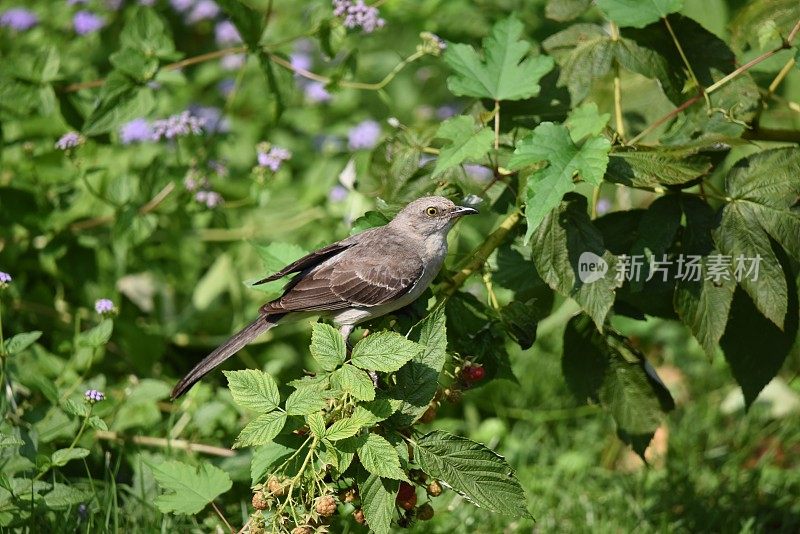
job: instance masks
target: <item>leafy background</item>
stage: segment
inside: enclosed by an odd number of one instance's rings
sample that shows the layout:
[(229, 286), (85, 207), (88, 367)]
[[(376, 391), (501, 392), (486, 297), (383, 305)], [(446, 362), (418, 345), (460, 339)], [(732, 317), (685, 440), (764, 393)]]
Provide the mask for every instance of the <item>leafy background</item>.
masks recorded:
[[(452, 384), (459, 357), (470, 357), (485, 368), (487, 378), (438, 405), (435, 421), (415, 426), (432, 451), (461, 445), (461, 435), (498, 451), (515, 470), (531, 516), (514, 519), (474, 506), (451, 490), (434, 500), (435, 518), (410, 526), (421, 532), (477, 532), (634, 530), (796, 531), (800, 526), (798, 342), (800, 71), (797, 66), (799, 6), (790, 0), (526, 1), (389, 1), (376, 4), (386, 25), (371, 32), (345, 28), (329, 2), (219, 1), (216, 10), (199, 1), (38, 2), (28, 7), (39, 22), (27, 29), (7, 13), (24, 3), (0, 1), (0, 124), (3, 144), (0, 177), (0, 270), (14, 277), (1, 291), (3, 405), (0, 525), (36, 531), (204, 531), (247, 522), (252, 486), (265, 477), (253, 448), (230, 449), (250, 421), (280, 413), (262, 405), (256, 418), (216, 372), (178, 403), (167, 400), (174, 380), (253, 315), (258, 306), (280, 290), (280, 283), (248, 287), (306, 251), (382, 222), (406, 201), (431, 191), (481, 203), (482, 215), (460, 223), (453, 235), (447, 269), (433, 289), (438, 300), (445, 300), (448, 353), (441, 389)], [(762, 278), (756, 283), (578, 284), (573, 256), (587, 249), (615, 264), (614, 254), (645, 254), (762, 254)], [(267, 371), (285, 399), (304, 369), (316, 369), (308, 323), (277, 328), (228, 365)], [(188, 111), (207, 120), (201, 134), (134, 142), (122, 127), (139, 118), (153, 122)], [(402, 331), (426, 313), (423, 301), (410, 312), (372, 326)], [(358, 530), (345, 504), (331, 531)], [(117, 315), (103, 318), (92, 308), (100, 297), (113, 300)], [(292, 153), (273, 170), (263, 160), (276, 146)], [(80, 132), (79, 145), (65, 150), (55, 145), (70, 131)], [(92, 406), (81, 399), (88, 389), (103, 390), (107, 399)], [(419, 454), (430, 475), (446, 479), (446, 470)], [(218, 29), (228, 19), (238, 26), (241, 42)], [(420, 414), (409, 408), (396, 417), (406, 426)], [(430, 31), (448, 42), (443, 54), (435, 40)], [(370, 494), (389, 491), (371, 482)], [(423, 407), (434, 393), (419, 393)]]

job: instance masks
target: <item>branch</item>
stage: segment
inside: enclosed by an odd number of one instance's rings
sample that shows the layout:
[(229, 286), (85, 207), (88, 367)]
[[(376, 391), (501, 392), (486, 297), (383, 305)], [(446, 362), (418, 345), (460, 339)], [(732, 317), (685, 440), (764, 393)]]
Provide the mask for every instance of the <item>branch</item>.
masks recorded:
[(134, 436), (126, 437), (116, 432), (110, 431), (102, 431), (98, 430), (94, 434), (96, 438), (111, 441), (129, 441), (135, 444), (152, 447), (167, 448), (173, 448), (193, 452), (197, 452), (216, 456), (227, 457), (232, 457), (236, 455), (236, 452), (230, 449), (203, 444), (195, 443), (180, 439), (169, 439), (146, 436)]
[(745, 130), (742, 136), (743, 139), (752, 140), (770, 141), (785, 142), (800, 143), (800, 131), (796, 130), (782, 130), (763, 128), (759, 128), (754, 130)]

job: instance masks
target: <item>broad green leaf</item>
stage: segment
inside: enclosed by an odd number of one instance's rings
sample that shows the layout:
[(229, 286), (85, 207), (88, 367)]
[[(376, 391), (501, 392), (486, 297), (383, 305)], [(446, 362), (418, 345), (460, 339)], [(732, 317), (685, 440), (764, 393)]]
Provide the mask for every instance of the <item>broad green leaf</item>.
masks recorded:
[(208, 462), (203, 462), (198, 469), (182, 462), (173, 460), (169, 460), (159, 464), (151, 466), (154, 477), (163, 490), (169, 492), (156, 497), (155, 504), (162, 513), (170, 513), (193, 515), (199, 512), (217, 497), (232, 488), (232, 482), (229, 476), (221, 469)]
[(727, 144), (716, 142), (701, 142), (683, 145), (652, 147), (615, 147), (609, 155), (609, 161), (605, 176), (606, 180), (634, 187), (654, 188), (664, 185), (677, 185), (690, 183), (710, 173), (713, 167), (713, 160), (722, 158), (730, 148)]
[[(258, 254), (267, 273), (271, 274), (276, 272), (308, 253), (309, 252), (297, 245), (293, 244), (277, 242), (273, 242), (266, 245), (252, 243)], [(285, 280), (277, 280), (266, 284), (252, 285), (248, 284), (251, 288), (261, 292), (267, 293), (270, 298), (279, 296), (282, 292), (285, 285)], [(256, 281), (264, 277), (259, 277)]]
[(740, 289), (735, 292), (730, 310), (727, 327), (720, 341), (726, 360), (736, 381), (741, 387), (746, 407), (751, 406), (763, 388), (777, 375), (787, 358), (797, 358), (800, 354), (800, 346), (797, 342), (799, 305), (796, 281), (792, 279), (789, 312), (782, 331), (772, 322), (766, 319), (756, 308), (751, 298)]
[(406, 480), (406, 473), (401, 469), (398, 454), (394, 447), (384, 438), (376, 434), (370, 433), (358, 447), (357, 450), (360, 461), (364, 468), (372, 474), (388, 478), (399, 480)]
[(224, 371), (234, 401), (239, 406), (262, 412), (275, 410), (280, 405), (280, 396), (276, 382), (269, 374), (258, 370), (249, 369), (236, 371)]
[(327, 404), (327, 399), (323, 391), (314, 387), (301, 387), (292, 393), (286, 400), (286, 413), (289, 415), (297, 415), (304, 416), (322, 410)]
[(66, 413), (80, 417), (85, 417), (89, 412), (89, 407), (86, 403), (82, 401), (78, 401), (71, 399), (67, 399), (62, 403), (62, 407)]
[(142, 51), (132, 48), (124, 48), (112, 54), (109, 59), (112, 65), (119, 71), (124, 73), (139, 82), (145, 82), (154, 77), (158, 69), (158, 60), (153, 57), (145, 55)]
[(138, 50), (148, 57), (156, 57), (164, 59), (173, 59), (175, 55), (175, 48), (168, 27), (155, 10), (144, 7), (139, 7), (132, 14), (126, 23), (119, 36), (121, 48), (130, 48)]
[(265, 19), (265, 15), (255, 10), (240, 0), (217, 0), (217, 2), (237, 28), (244, 41), (251, 50), (257, 48), (264, 28)]
[(96, 415), (91, 415), (87, 421), (88, 426), (97, 430), (106, 431), (109, 429), (105, 421)]
[(372, 401), (363, 403), (357, 406), (353, 413), (352, 417), (357, 420), (361, 421), (362, 425), (366, 427), (371, 426), (390, 417), (396, 411), (401, 407), (399, 401), (383, 397), (379, 397)]
[(558, 206), (564, 195), (574, 189), (573, 177), (577, 176), (592, 184), (599, 185), (608, 164), (608, 155), (611, 145), (605, 137), (589, 137), (579, 148), (572, 140), (566, 127), (544, 121), (530, 135), (519, 142), (509, 162), (510, 169), (519, 169), (545, 162), (549, 163), (546, 167), (537, 171), (528, 179), (525, 212), (527, 222), (526, 243), (550, 210)]
[(513, 517), (530, 517), (527, 506), (524, 492), (511, 468), (503, 457), (479, 443), (441, 431), (433, 431), (418, 440), (414, 449), (415, 462), (419, 464), (423, 471), (432, 477), (440, 480), (474, 504), (493, 512)]
[(391, 523), (394, 513), (396, 496), (399, 489), (399, 481), (380, 477), (373, 474), (358, 484), (364, 515), (369, 529), (377, 534), (389, 534), (391, 530)]
[(392, 372), (397, 370), (422, 351), (423, 347), (395, 332), (384, 331), (372, 334), (361, 340), (354, 347), (351, 360), (352, 364), (363, 369), (384, 372)]
[(570, 136), (574, 143), (578, 143), (585, 137), (593, 137), (599, 135), (604, 129), (608, 123), (610, 117), (609, 113), (600, 114), (596, 103), (589, 102), (571, 110), (564, 124), (569, 131)]
[(637, 230), (637, 236), (630, 250), (631, 256), (642, 256), (645, 264), (642, 269), (642, 276), (628, 282), (633, 292), (642, 291), (645, 285), (645, 281), (650, 275), (650, 263), (652, 259), (661, 260), (664, 254), (672, 245), (680, 225), (682, 214), (679, 195), (667, 195), (658, 198), (652, 202), (641, 218)]
[(267, 474), (282, 463), (297, 450), (300, 449), (306, 437), (293, 434), (287, 435), (279, 435), (272, 441), (268, 444), (256, 447), (253, 451), (250, 470), (252, 485), (263, 482)]
[(61, 449), (54, 451), (50, 458), (51, 465), (57, 467), (65, 465), (72, 460), (84, 458), (89, 455), (90, 451), (84, 448), (77, 447), (69, 449)]
[(332, 374), (332, 380), (335, 385), (343, 391), (349, 393), (357, 399), (365, 401), (372, 401), (375, 397), (375, 387), (369, 375), (364, 371), (355, 367), (350, 364), (346, 364)]
[(322, 323), (316, 323), (312, 325), (312, 333), (310, 349), (311, 354), (323, 370), (328, 371), (332, 371), (342, 364), (346, 357), (346, 349), (344, 340), (340, 332), (329, 325)]
[(548, 0), (545, 9), (545, 16), (550, 19), (562, 22), (570, 21), (578, 17), (591, 7), (592, 0)]
[(734, 48), (741, 50), (746, 49), (748, 44), (754, 48), (763, 48), (759, 42), (759, 37), (768, 26), (781, 36), (787, 36), (800, 18), (800, 4), (794, 0), (760, 0), (747, 3), (739, 8), (729, 26), (731, 31), (731, 42)]
[(323, 417), (321, 412), (316, 412), (305, 417), (306, 423), (309, 427), (312, 434), (319, 438), (324, 437), (326, 429), (325, 421)]
[(33, 331), (29, 332), (16, 334), (5, 342), (5, 350), (8, 355), (13, 355), (23, 351), (41, 337), (42, 333), (41, 331)]
[(622, 27), (634, 27), (641, 28), (683, 8), (683, 0), (597, 0), (597, 6), (612, 20)]
[(549, 315), (550, 307), (545, 305), (540, 305), (533, 299), (529, 302), (523, 302), (515, 300), (511, 302), (500, 310), (501, 318), (507, 332), (511, 337), (515, 341), (525, 350), (531, 347), (535, 341), (539, 321)]
[(87, 136), (94, 136), (111, 132), (123, 124), (136, 118), (148, 115), (155, 105), (155, 100), (151, 89), (146, 87), (132, 88), (119, 93), (110, 98), (102, 99), (86, 120), (83, 129), (83, 134)]
[(392, 419), (393, 423), (400, 427), (409, 426), (423, 414), (436, 393), (439, 377), (446, 361), (447, 338), (445, 310), (444, 306), (437, 306), (423, 321), (420, 326), (418, 343), (425, 348), (397, 372), (395, 386), (391, 392), (392, 397), (402, 401), (399, 411)]
[(4, 448), (8, 447), (15, 448), (19, 446), (24, 445), (24, 441), (13, 435), (1, 434), (0, 437), (0, 448)]
[(436, 137), (448, 140), (450, 142), (442, 148), (436, 163), (432, 176), (437, 176), (446, 170), (456, 166), (467, 160), (474, 161), (481, 160), (491, 148), (494, 137), (492, 130), (480, 125), (476, 125), (474, 119), (469, 116), (460, 115), (443, 122), (437, 130)]
[(66, 484), (58, 483), (54, 483), (52, 490), (44, 495), (44, 502), (48, 508), (55, 509), (65, 508), (78, 505), (89, 501), (93, 498), (93, 494), (89, 491), (73, 487)]
[(331, 441), (336, 441), (354, 436), (363, 426), (363, 421), (353, 417), (349, 417), (335, 421), (324, 433), (325, 438)]
[(90, 347), (99, 347), (107, 343), (111, 336), (113, 329), (113, 320), (109, 319), (103, 319), (98, 325), (88, 330), (83, 332), (78, 335), (77, 343), (80, 345)]
[[(548, 214), (533, 234), (532, 245), (532, 259), (541, 278), (554, 290), (565, 296), (573, 298), (594, 321), (598, 328), (602, 328), (606, 316), (614, 303), (615, 289), (620, 283), (615, 279), (617, 259), (606, 250), (602, 236), (589, 219), (586, 198), (576, 194), (568, 194), (560, 205)], [(582, 282), (580, 276), (580, 258), (584, 254), (607, 266), (605, 274), (595, 281), (588, 283)]]
[(286, 422), (287, 414), (281, 411), (273, 411), (261, 415), (247, 424), (242, 430), (234, 443), (233, 448), (263, 445), (270, 443), (280, 432), (283, 428)]
[(518, 100), (533, 97), (540, 92), (539, 80), (554, 67), (552, 58), (545, 56), (526, 57), (531, 47), (528, 42), (520, 40), (523, 32), (523, 23), (512, 17), (495, 24), (490, 35), (483, 40), (484, 59), (482, 60), (474, 48), (468, 45), (454, 43), (449, 45), (443, 57), (445, 62), (457, 73), (447, 79), (448, 88), (455, 95), (500, 100)]
[(568, 323), (564, 339), (564, 355), (562, 361), (562, 368), (567, 384), (580, 401), (591, 399), (600, 402), (613, 416), (622, 437), (632, 445), (638, 454), (642, 455), (653, 434), (661, 423), (664, 412), (673, 408), (674, 404), (668, 391), (644, 358), (629, 345), (623, 336), (611, 331), (601, 333), (594, 329), (586, 316), (577, 316)]

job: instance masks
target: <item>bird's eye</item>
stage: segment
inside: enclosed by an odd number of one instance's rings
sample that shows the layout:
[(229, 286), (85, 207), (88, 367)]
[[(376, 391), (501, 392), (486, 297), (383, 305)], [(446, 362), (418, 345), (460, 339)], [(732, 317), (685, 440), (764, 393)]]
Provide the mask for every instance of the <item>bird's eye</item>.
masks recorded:
[(437, 215), (438, 213), (438, 209), (435, 207), (429, 207), (426, 209), (426, 213), (427, 215), (432, 217)]

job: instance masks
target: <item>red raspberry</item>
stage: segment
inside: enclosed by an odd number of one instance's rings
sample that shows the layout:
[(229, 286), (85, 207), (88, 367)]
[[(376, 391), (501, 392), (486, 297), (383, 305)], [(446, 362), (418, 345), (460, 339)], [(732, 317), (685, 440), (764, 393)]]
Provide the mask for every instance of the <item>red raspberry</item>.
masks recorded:
[(463, 374), (464, 378), (469, 382), (476, 382), (482, 380), (485, 376), (485, 370), (482, 366), (478, 365), (472, 365), (464, 368)]
[(423, 521), (427, 521), (433, 518), (434, 514), (434, 510), (429, 503), (425, 503), (416, 510), (416, 516), (419, 520)]
[(410, 484), (406, 482), (401, 482), (399, 490), (396, 499), (397, 504), (402, 508), (409, 511), (415, 507), (417, 499), (415, 488)]

